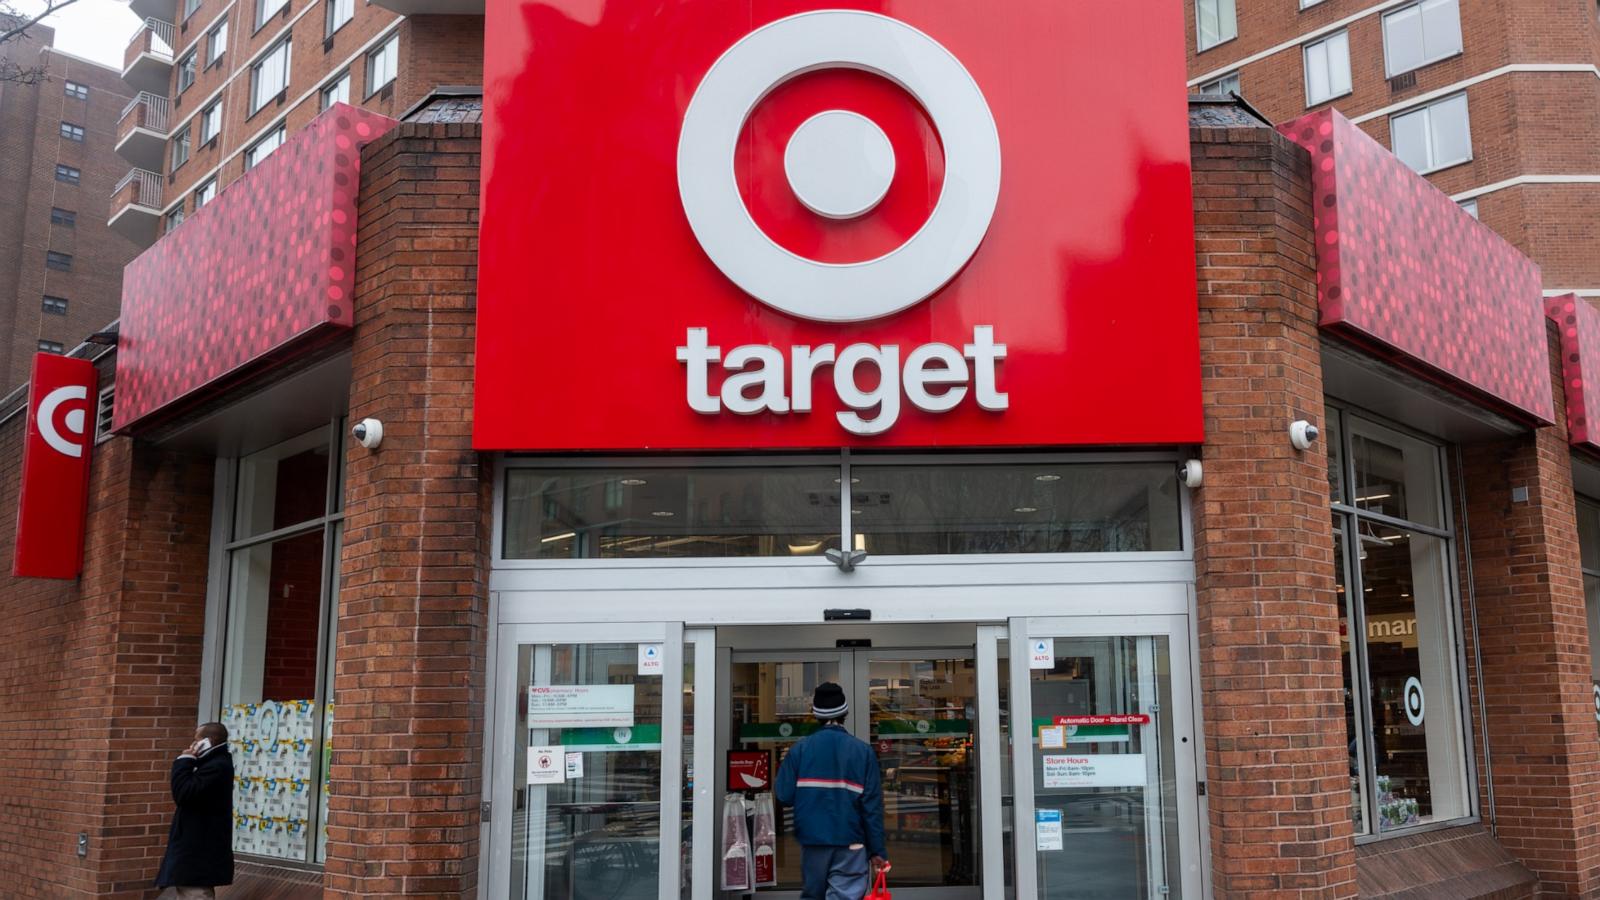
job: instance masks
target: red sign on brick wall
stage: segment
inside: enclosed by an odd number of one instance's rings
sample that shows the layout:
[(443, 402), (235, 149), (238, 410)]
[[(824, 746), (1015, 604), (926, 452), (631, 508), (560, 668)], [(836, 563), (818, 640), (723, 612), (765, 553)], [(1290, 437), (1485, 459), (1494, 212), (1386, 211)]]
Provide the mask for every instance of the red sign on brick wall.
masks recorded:
[(29, 396), (13, 572), (14, 577), (76, 578), (82, 567), (90, 456), (94, 435), (94, 410), (98, 375), (89, 361), (40, 352), (35, 357)]

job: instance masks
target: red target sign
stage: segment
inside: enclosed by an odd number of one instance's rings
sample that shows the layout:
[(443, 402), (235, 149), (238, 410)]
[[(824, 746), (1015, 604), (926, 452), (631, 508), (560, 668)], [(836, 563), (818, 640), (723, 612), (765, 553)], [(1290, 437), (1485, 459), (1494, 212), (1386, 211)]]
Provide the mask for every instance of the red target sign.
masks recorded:
[(81, 572), (91, 450), (94, 438), (97, 373), (90, 361), (41, 352), (35, 358), (29, 389), (28, 416), (22, 463), (22, 475), (13, 574), (20, 577), (75, 578)]
[(1184, 91), (1182, 3), (1065, 4), (1052, 0), (821, 3), (807, 0), (702, 0), (688, 4), (595, 4), (586, 0), (505, 0), (489, 5), (474, 430), (480, 449), (587, 450), (1189, 443), (1201, 440), (1192, 220)]

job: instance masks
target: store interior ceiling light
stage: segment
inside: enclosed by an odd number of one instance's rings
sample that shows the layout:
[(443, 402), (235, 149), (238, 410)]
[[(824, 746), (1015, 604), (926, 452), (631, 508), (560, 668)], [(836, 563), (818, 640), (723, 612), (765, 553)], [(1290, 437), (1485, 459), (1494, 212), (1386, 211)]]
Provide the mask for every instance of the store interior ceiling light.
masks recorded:
[(1013, 512), (1018, 513), (1033, 513), (1038, 511), (1037, 507), (1027, 506), (1019, 506), (1013, 508)]
[(647, 480), (640, 478), (622, 478), (619, 483), (625, 486), (641, 486), (647, 484)]
[(673, 517), (676, 514), (672, 511), (666, 510), (657, 510), (650, 512), (652, 516), (663, 518)]
[(566, 532), (542, 538), (540, 543), (548, 543), (570, 539), (576, 536), (575, 532)]
[(1358, 496), (1354, 501), (1358, 503), (1372, 502), (1380, 500), (1388, 499), (1392, 497), (1392, 493), (1381, 493), (1364, 496)]
[(1061, 480), (1062, 476), (1058, 474), (1047, 473), (1043, 474), (1039, 474), (1034, 477), (1034, 480), (1038, 482), (1047, 483), (1057, 482)]

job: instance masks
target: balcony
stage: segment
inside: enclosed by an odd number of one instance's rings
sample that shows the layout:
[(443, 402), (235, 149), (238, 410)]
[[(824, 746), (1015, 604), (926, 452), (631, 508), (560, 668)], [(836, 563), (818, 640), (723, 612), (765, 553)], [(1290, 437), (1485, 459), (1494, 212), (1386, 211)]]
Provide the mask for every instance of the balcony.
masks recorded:
[(160, 170), (165, 157), (170, 105), (168, 98), (148, 92), (140, 92), (124, 109), (118, 123), (115, 150), (120, 156), (140, 169)]
[(162, 95), (167, 93), (173, 62), (174, 26), (169, 22), (154, 18), (146, 18), (125, 49), (123, 79), (136, 90)]
[(172, 16), (178, 12), (174, 0), (131, 0), (129, 7), (133, 13), (142, 19), (153, 17)]
[(112, 193), (110, 227), (141, 246), (148, 247), (157, 239), (162, 212), (163, 177), (155, 172), (134, 167), (119, 182)]

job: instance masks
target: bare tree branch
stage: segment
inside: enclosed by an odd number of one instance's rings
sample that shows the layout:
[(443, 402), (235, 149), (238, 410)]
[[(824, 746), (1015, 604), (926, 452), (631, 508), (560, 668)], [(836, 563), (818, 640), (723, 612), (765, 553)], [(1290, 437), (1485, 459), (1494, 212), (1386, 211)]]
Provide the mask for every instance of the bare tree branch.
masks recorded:
[[(25, 38), (27, 31), (48, 16), (78, 1), (76, 0), (46, 0), (43, 10), (34, 15), (23, 14), (14, 4), (0, 0), (0, 49), (7, 43), (19, 42)], [(37, 84), (47, 80), (46, 65), (26, 66), (8, 57), (0, 56), (0, 83)]]

